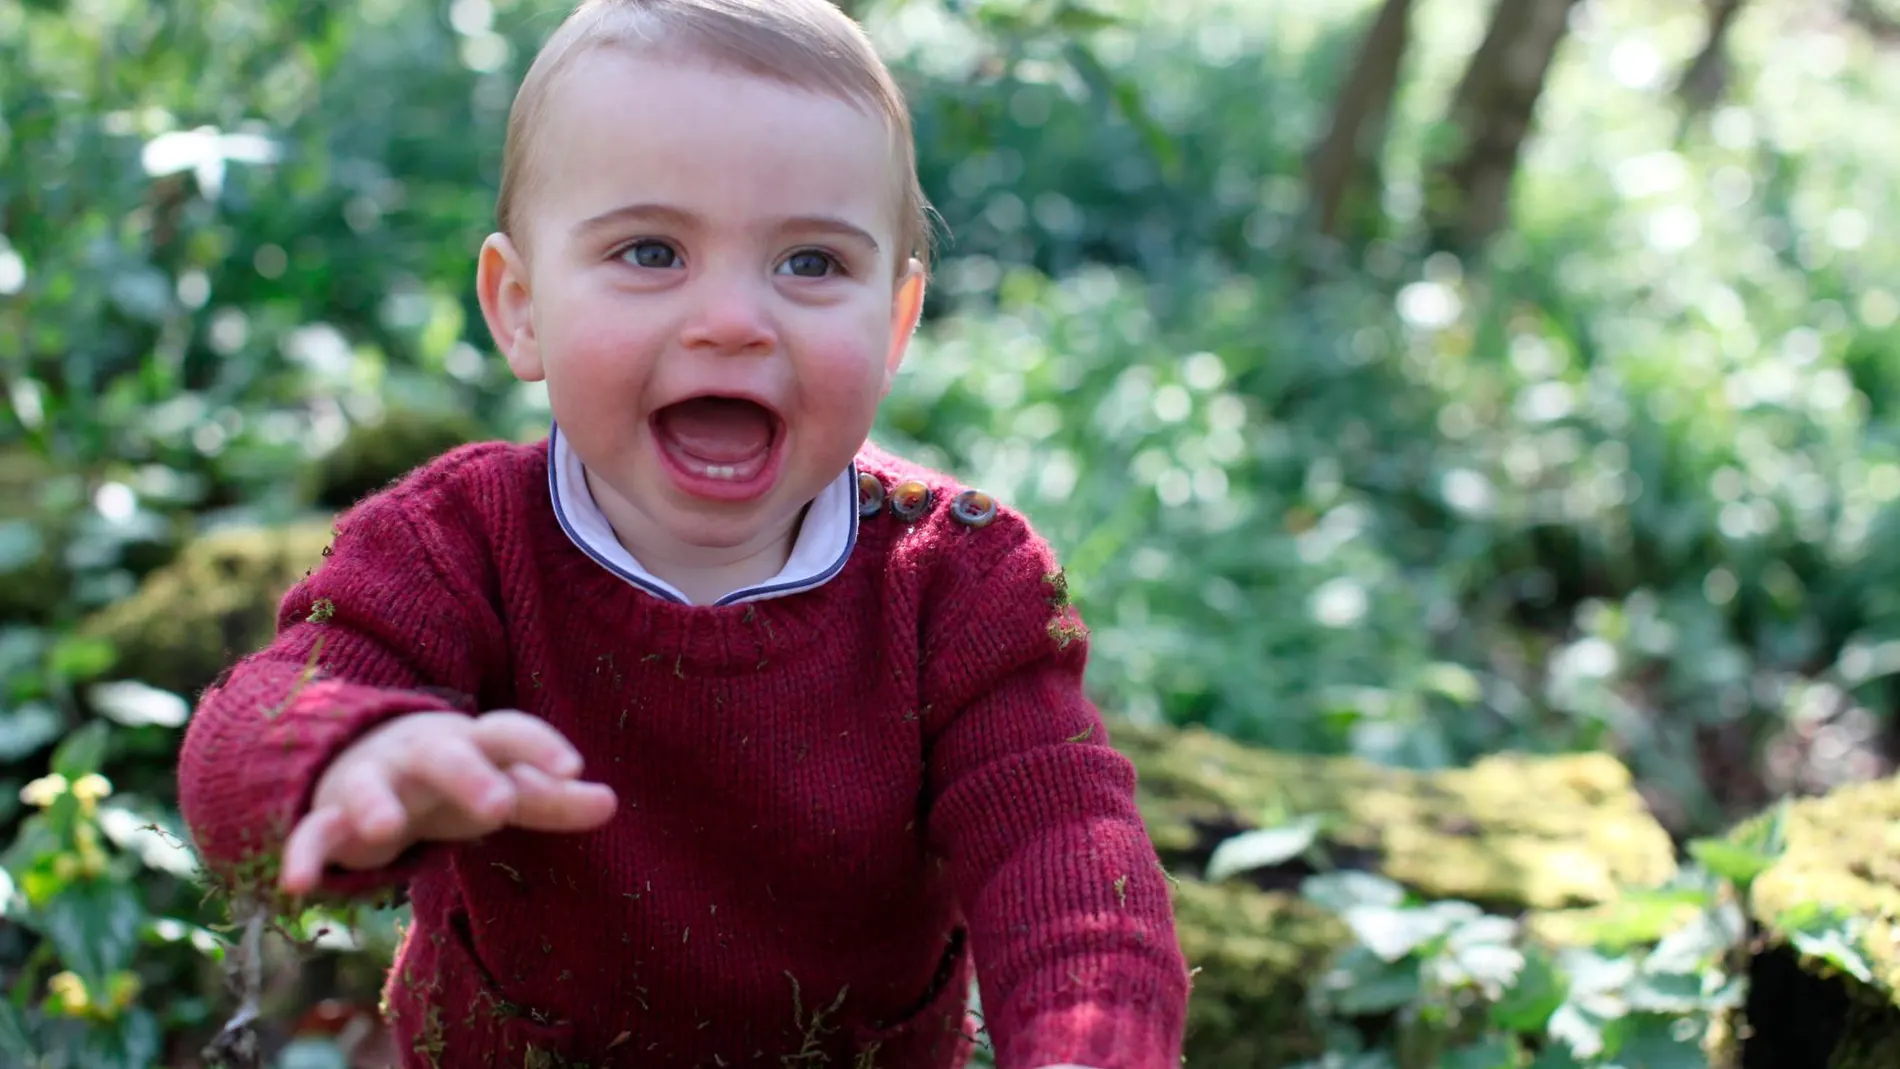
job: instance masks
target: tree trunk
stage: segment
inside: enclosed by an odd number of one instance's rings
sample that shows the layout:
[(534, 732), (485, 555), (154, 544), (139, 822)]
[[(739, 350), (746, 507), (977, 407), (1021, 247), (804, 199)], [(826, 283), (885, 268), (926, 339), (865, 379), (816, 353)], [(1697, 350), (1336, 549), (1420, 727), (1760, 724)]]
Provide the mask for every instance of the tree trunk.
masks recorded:
[(1848, 0), (1844, 14), (1847, 20), (1879, 43), (1887, 45), (1900, 45), (1900, 18), (1885, 11), (1873, 0)]
[(1337, 237), (1342, 229), (1341, 219), (1350, 200), (1357, 204), (1361, 190), (1377, 198), (1378, 168), (1408, 40), (1412, 0), (1385, 0), (1364, 40), (1358, 56), (1336, 100), (1330, 128), (1309, 159), (1307, 174), (1310, 201), (1319, 233)]
[(1676, 90), (1687, 118), (1692, 119), (1708, 112), (1723, 95), (1728, 83), (1730, 64), (1727, 45), (1732, 28), (1745, 0), (1706, 0), (1708, 15), (1704, 46), (1681, 77)]
[(1568, 27), (1568, 16), (1578, 0), (1499, 0), (1486, 34), (1459, 83), (1447, 119), (1459, 133), (1457, 153), (1436, 167), (1427, 182), (1426, 213), (1434, 247), (1465, 253), (1476, 252), (1507, 223), (1509, 191), (1551, 63)]

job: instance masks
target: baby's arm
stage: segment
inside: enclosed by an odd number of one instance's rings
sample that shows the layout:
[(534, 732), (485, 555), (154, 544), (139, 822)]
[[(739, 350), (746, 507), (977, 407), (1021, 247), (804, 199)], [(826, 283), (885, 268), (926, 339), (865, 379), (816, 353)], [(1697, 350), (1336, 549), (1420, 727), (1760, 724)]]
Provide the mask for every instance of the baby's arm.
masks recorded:
[[(488, 565), (464, 518), (469, 507), (444, 485), (446, 472), (436, 469), (365, 501), (342, 518), (334, 544), (318, 568), (286, 593), (279, 606), (279, 634), (269, 646), (245, 658), (202, 697), (184, 738), (178, 771), (181, 811), (212, 877), (229, 888), (267, 891), (275, 881), (285, 839), (308, 810), (319, 776), (334, 757), (373, 728), (408, 713), (451, 711), (473, 714), (478, 696), (509, 663), (503, 631), (486, 595)], [(323, 889), (341, 895), (365, 894), (404, 882), (422, 851), (414, 851), (390, 866), (326, 878)]]
[(1167, 881), (1134, 803), (1134, 767), (1107, 743), (1105, 726), (1082, 689), (1087, 637), (1059, 585), (1054, 558), (1031, 530), (1006, 515), (987, 529), (969, 532), (955, 577), (934, 594), (943, 616), (925, 637), (931, 844), (949, 860), (968, 921), (987, 1023), (1001, 1069), (1077, 1064), (1102, 1069), (1172, 1069), (1180, 1063), (1188, 972), (1176, 941)]

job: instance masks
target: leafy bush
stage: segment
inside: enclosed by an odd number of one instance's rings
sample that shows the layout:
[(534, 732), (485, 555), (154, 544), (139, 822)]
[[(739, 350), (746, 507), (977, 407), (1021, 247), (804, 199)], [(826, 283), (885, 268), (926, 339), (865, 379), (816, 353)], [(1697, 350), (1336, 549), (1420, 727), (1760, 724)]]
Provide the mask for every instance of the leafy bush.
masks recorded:
[[(1423, 168), (1478, 16), (1449, 6), (1421, 17), (1372, 230), (1337, 245), (1307, 238), (1299, 170), (1354, 44), (1360, 4), (1127, 4), (1121, 28), (1074, 3), (873, 4), (872, 22), (916, 99), (924, 180), (951, 231), (930, 317), (878, 432), (1025, 508), (1061, 548), (1098, 641), (1090, 679), (1105, 705), (1131, 716), (1205, 723), (1252, 741), (1430, 768), (1498, 749), (1608, 749), (1631, 761), (1674, 830), (1705, 833), (1769, 798), (1884, 771), (1900, 660), (1900, 417), (1900, 243), (1881, 227), (1900, 168), (1892, 140), (1863, 136), (1900, 99), (1900, 73), (1861, 40), (1755, 4), (1737, 32), (1730, 104), (1683, 124), (1662, 98), (1698, 42), (1699, 24), (1630, 0), (1587, 4), (1555, 73), (1515, 195), (1516, 226), (1483, 265), (1428, 254), (1417, 235)], [(177, 0), (169, 5), (0, 3), (0, 614), (0, 838), (7, 850), (0, 1049), (18, 1056), (23, 1033), (77, 1065), (117, 1065), (215, 1026), (209, 968), (237, 937), (192, 882), (169, 799), (176, 729), (189, 700), (114, 678), (113, 652), (73, 637), (83, 616), (119, 599), (198, 531), (334, 507), (376, 480), (351, 454), (311, 477), (351, 429), (406, 410), (466, 417), (470, 432), (519, 437), (545, 428), (545, 401), (490, 358), (469, 286), (512, 81), (551, 16), (541, 4)], [(1609, 962), (1539, 963), (1518, 937), (1463, 906), (1393, 901), (1381, 888), (1373, 944), (1339, 967), (1351, 982), (1316, 1012), (1348, 1015), (1386, 989), (1406, 1043), (1454, 1044), (1471, 1066), (1546, 1047), (1559, 1019), (1539, 976), (1623, 975), (1623, 1004), (1659, 1017), (1605, 1031), (1607, 1053), (1726, 1006), (1707, 947)], [(1474, 1033), (1472, 986), (1498, 996)], [(1513, 975), (1460, 973), (1474, 956)]]

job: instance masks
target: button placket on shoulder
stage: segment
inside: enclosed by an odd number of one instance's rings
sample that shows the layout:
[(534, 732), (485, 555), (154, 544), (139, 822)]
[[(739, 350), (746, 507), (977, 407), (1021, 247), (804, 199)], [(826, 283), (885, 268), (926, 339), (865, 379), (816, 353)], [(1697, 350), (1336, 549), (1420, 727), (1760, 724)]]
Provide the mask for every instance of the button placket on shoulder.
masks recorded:
[(882, 509), (886, 500), (886, 494), (882, 481), (875, 475), (869, 472), (860, 472), (858, 476), (858, 514), (861, 519), (874, 518)]
[(894, 488), (890, 495), (890, 509), (893, 515), (904, 522), (913, 523), (923, 518), (928, 512), (931, 501), (931, 493), (927, 485), (917, 479), (904, 481)]
[(982, 491), (972, 489), (961, 492), (952, 502), (949, 512), (954, 520), (973, 528), (982, 528), (991, 523), (998, 515), (998, 507), (994, 497)]

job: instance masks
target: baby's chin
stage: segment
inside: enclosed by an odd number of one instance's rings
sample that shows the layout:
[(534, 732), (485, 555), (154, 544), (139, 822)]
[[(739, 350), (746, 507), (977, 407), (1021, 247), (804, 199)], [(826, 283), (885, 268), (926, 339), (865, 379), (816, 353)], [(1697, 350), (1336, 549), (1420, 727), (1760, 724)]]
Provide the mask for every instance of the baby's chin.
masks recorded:
[(664, 516), (655, 516), (667, 537), (681, 550), (717, 552), (767, 548), (782, 544), (787, 551), (796, 537), (802, 515), (821, 487), (807, 490), (783, 480), (764, 496), (741, 502), (715, 501), (668, 493)]

